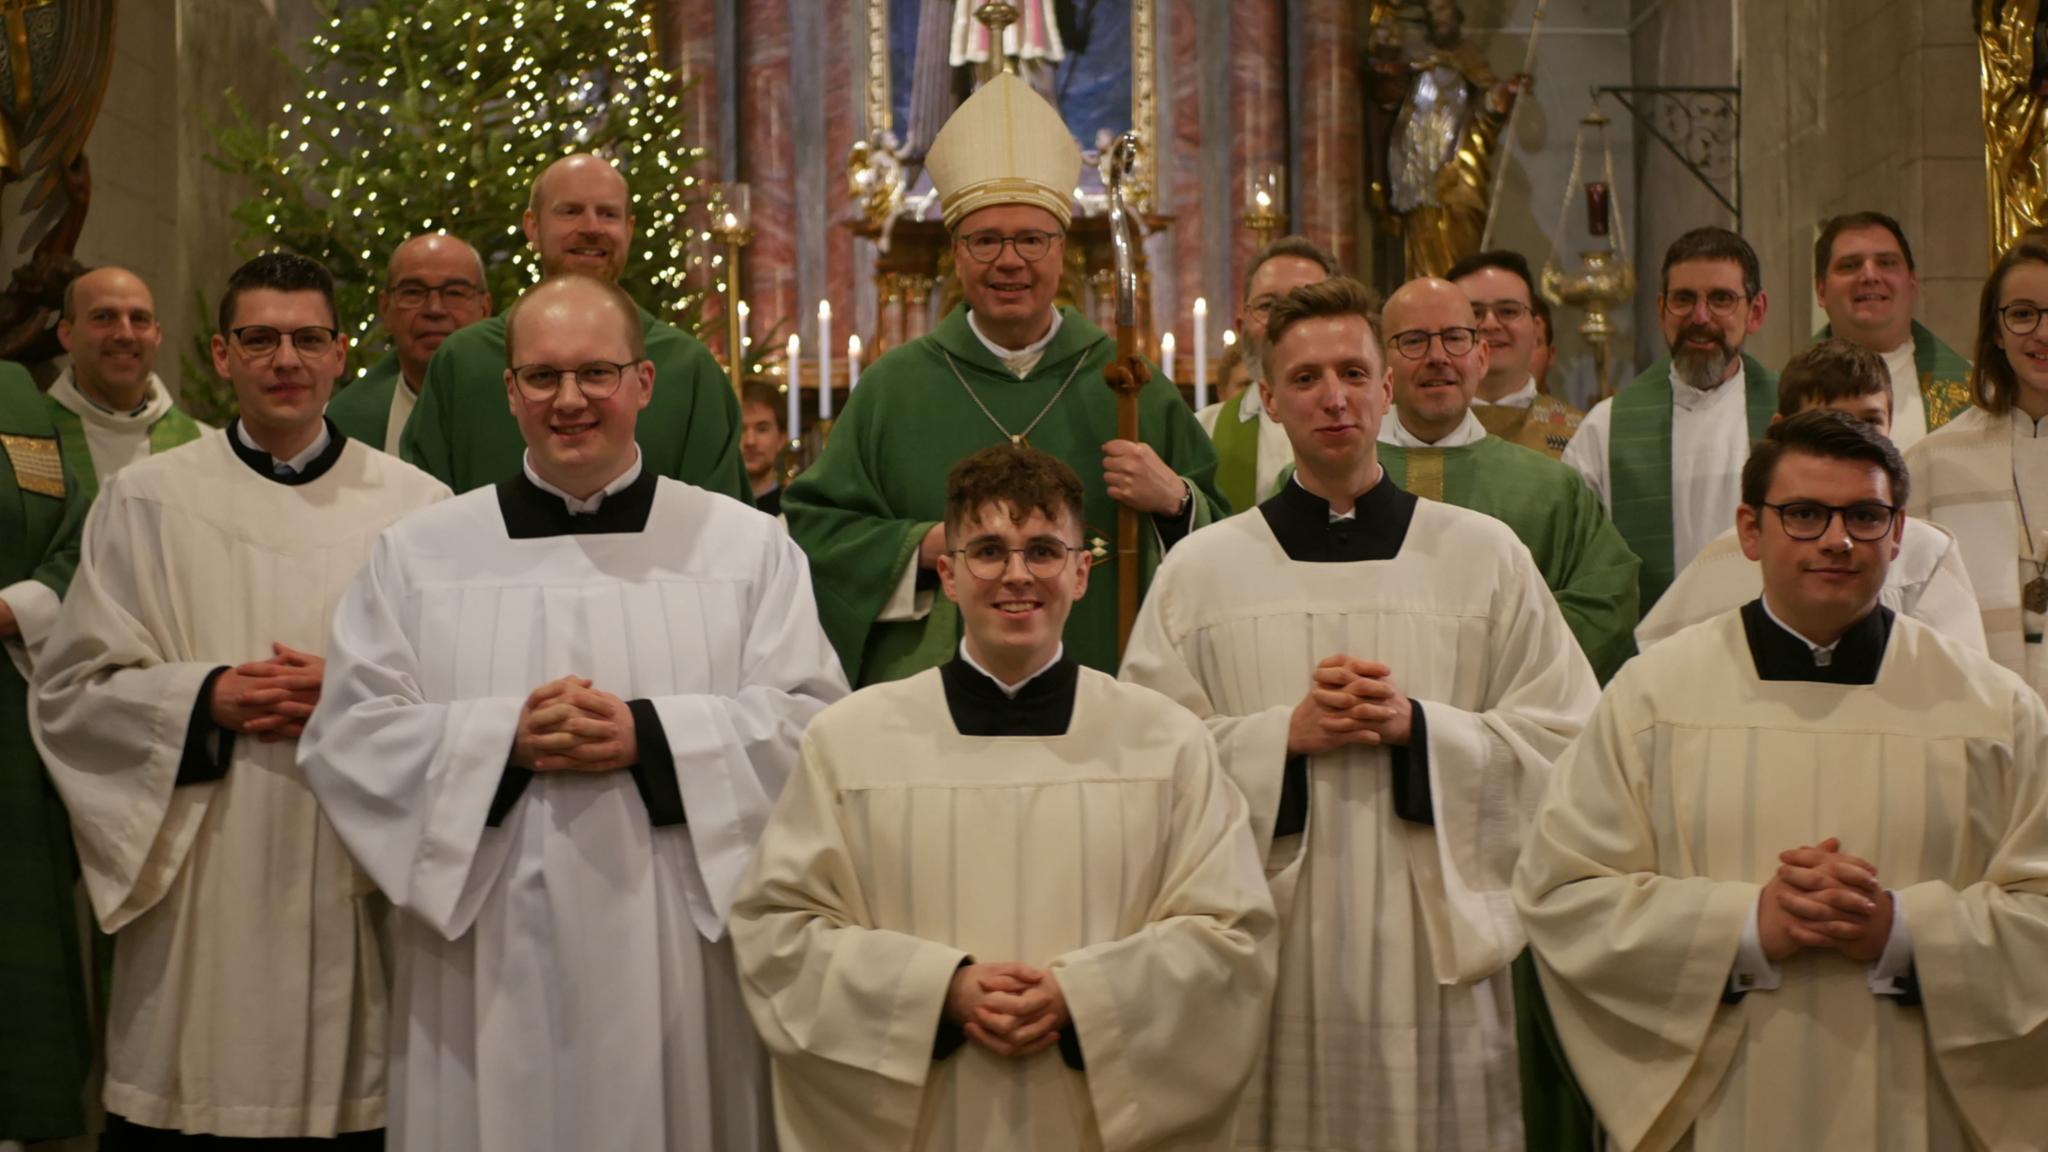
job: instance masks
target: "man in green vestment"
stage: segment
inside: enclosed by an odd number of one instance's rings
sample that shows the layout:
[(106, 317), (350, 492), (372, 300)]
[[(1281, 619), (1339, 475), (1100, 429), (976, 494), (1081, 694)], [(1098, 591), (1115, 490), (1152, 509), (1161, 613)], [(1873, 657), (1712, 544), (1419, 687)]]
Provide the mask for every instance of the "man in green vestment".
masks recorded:
[(1913, 252), (1898, 222), (1884, 213), (1863, 210), (1827, 220), (1815, 244), (1815, 295), (1830, 321), (1817, 335), (1818, 340), (1838, 335), (1883, 357), (1891, 378), (1894, 407), (1891, 438), (1901, 452), (1970, 406), (1970, 363), (1912, 317), (1920, 295)]
[[(1406, 283), (1389, 298), (1381, 315), (1395, 409), (1380, 427), (1377, 458), (1393, 483), (1418, 496), (1466, 507), (1504, 522), (1527, 547), (1582, 651), (1603, 685), (1634, 652), (1639, 564), (1587, 485), (1573, 469), (1535, 450), (1488, 433), (1471, 407), (1491, 358), (1465, 287), (1426, 277)], [(1533, 1149), (1592, 1148), (1598, 1125), (1566, 1061), (1527, 950), (1511, 965), (1526, 1147)]]
[(428, 233), (409, 238), (393, 251), (387, 269), (386, 285), (379, 297), (379, 322), (391, 340), (393, 349), (332, 399), (325, 414), (345, 436), (395, 455), (400, 453), (400, 437), (420, 395), (431, 357), (449, 335), (490, 315), (492, 305), (482, 259), (470, 244), (444, 233)]
[[(497, 483), (520, 473), (526, 447), (507, 403), (504, 380), (507, 368), (503, 317), (490, 317), (449, 336), (430, 361), (421, 398), (401, 436), (401, 456), (460, 492)], [(636, 428), (645, 466), (649, 471), (750, 502), (739, 449), (739, 404), (722, 369), (701, 342), (643, 310), (647, 357), (656, 367), (655, 395)], [(535, 179), (523, 224), (528, 241), (539, 255), (543, 278), (578, 272), (615, 283), (627, 264), (634, 227), (628, 185), (609, 161), (591, 154), (573, 154), (551, 164)]]
[[(1102, 565), (1120, 505), (1147, 514), (1145, 575), (1165, 548), (1228, 509), (1212, 485), (1216, 454), (1176, 390), (1155, 368), (1140, 393), (1140, 442), (1116, 440), (1116, 397), (1102, 377), (1116, 343), (1073, 308), (1054, 308), (1080, 154), (1059, 114), (1014, 75), (1003, 74), (986, 83), (956, 111), (935, 140), (926, 160), (942, 203), (964, 299), (930, 334), (891, 350), (866, 370), (817, 463), (787, 488), (782, 505), (792, 535), (810, 557), (821, 617), (851, 681), (861, 685), (902, 678), (950, 660), (961, 637), (957, 610), (936, 592), (947, 474), (956, 460), (1007, 438), (1062, 458), (1084, 482), (1087, 541)], [(1068, 654), (1083, 664), (1115, 674), (1116, 581), (1106, 578), (1098, 593), (1077, 603), (1063, 633)]]
[(83, 273), (68, 284), (57, 333), (71, 357), (71, 363), (53, 382), (45, 398), (66, 461), (90, 502), (103, 481), (128, 464), (199, 438), (205, 428), (177, 407), (154, 368), (163, 337), (152, 294), (143, 280), (124, 268), (106, 266)]
[(1237, 326), (1251, 383), (1241, 394), (1204, 408), (1195, 415), (1215, 444), (1218, 460), (1215, 484), (1235, 512), (1247, 511), (1269, 495), (1278, 479), (1293, 463), (1293, 452), (1284, 429), (1266, 413), (1256, 385), (1261, 378), (1266, 320), (1274, 303), (1296, 287), (1343, 274), (1335, 258), (1303, 236), (1287, 236), (1273, 242), (1255, 256), (1245, 278)]
[(1753, 442), (1761, 436), (1777, 406), (1777, 376), (1742, 350), (1746, 339), (1762, 328), (1768, 305), (1755, 252), (1741, 236), (1719, 227), (1702, 227), (1680, 236), (1665, 253), (1658, 296), (1661, 333), (1670, 351), (1614, 396), (1599, 402), (1587, 416), (1561, 458), (1587, 478), (1641, 564), (1639, 609), (1647, 613), (1682, 568), (1731, 523), (1740, 500), (1740, 474)]
[(78, 868), (66, 812), (45, 774), (28, 730), (26, 678), (71, 579), (90, 496), (68, 465), (50, 405), (21, 367), (0, 362), (0, 643), (7, 651), (0, 663), (0, 1019), (7, 1020), (0, 1049), (0, 1143), (62, 1139), (86, 1133), (84, 1081), (94, 1054), (76, 888)]

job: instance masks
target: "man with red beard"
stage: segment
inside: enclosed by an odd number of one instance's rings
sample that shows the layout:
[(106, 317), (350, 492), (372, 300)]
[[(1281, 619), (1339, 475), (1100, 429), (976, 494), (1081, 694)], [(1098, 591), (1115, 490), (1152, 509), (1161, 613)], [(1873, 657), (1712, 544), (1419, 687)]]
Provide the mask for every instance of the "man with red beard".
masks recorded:
[(1745, 239), (1723, 228), (1705, 227), (1684, 234), (1666, 251), (1658, 300), (1662, 333), (1671, 352), (1590, 412), (1561, 458), (1591, 483), (1633, 552), (1641, 559), (1640, 609), (1647, 613), (1682, 568), (1733, 520), (1739, 500), (1740, 475), (1751, 445), (1768, 426), (1777, 404), (1777, 376), (1742, 350), (1747, 337), (1762, 328), (1767, 308), (1757, 257)]
[(481, 256), (468, 243), (444, 233), (428, 233), (412, 237), (398, 246), (390, 258), (385, 287), (379, 297), (379, 322), (391, 339), (392, 350), (332, 400), (326, 414), (346, 436), (396, 455), (402, 430), (417, 404), (431, 357), (450, 334), (490, 315), (492, 306)]

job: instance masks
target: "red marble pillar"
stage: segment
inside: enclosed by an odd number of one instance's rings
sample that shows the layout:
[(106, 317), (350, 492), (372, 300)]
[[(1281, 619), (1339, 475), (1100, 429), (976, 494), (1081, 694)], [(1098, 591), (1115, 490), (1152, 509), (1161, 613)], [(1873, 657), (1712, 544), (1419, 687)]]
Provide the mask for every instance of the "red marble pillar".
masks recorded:
[[(694, 239), (709, 223), (704, 207), (711, 186), (717, 182), (724, 141), (720, 140), (719, 87), (715, 36), (716, 0), (669, 0), (660, 8), (662, 63), (673, 75), (684, 105), (684, 144), (705, 150), (687, 171), (690, 180), (684, 224), (691, 238), (686, 247), (686, 256), (692, 260), (686, 283), (703, 296), (698, 316), (698, 333), (722, 365), (727, 363), (725, 305), (721, 276), (709, 259), (723, 247)], [(654, 243), (659, 237), (643, 237), (642, 243)]]
[(1292, 228), (1333, 253), (1347, 272), (1360, 273), (1359, 229), (1362, 214), (1364, 133), (1356, 6), (1353, 0), (1302, 0), (1303, 26), (1300, 123), (1301, 137), (1300, 171), (1291, 173), (1300, 212)]
[(795, 161), (790, 79), (792, 36), (787, 0), (754, 0), (739, 6), (738, 67), (743, 79), (739, 90), (738, 149), (740, 179), (750, 186), (753, 239), (742, 257), (742, 294), (749, 304), (751, 334), (758, 348), (771, 332), (778, 348), (789, 332), (800, 330), (796, 248)]
[(1200, 157), (1202, 152), (1201, 83), (1197, 23), (1199, 17), (1197, 0), (1167, 0), (1169, 11), (1166, 82), (1171, 91), (1171, 121), (1168, 139), (1161, 143), (1160, 169), (1171, 190), (1170, 200), (1174, 223), (1171, 230), (1172, 276), (1156, 278), (1154, 289), (1166, 297), (1167, 329), (1175, 333), (1184, 363), (1192, 364), (1192, 306), (1196, 299), (1210, 294), (1203, 282), (1205, 244), (1202, 215), (1203, 203)]
[[(1211, 316), (1222, 318), (1211, 325), (1214, 334), (1233, 323), (1239, 301), (1237, 288), (1258, 247), (1258, 237), (1243, 225), (1246, 177), (1256, 169), (1286, 162), (1288, 147), (1285, 10), (1281, 0), (1234, 0), (1230, 8), (1231, 98), (1231, 276), (1224, 301), (1211, 298)], [(1215, 291), (1226, 292), (1226, 286), (1216, 286)], [(1220, 342), (1211, 353), (1220, 353)]]
[(835, 336), (834, 363), (839, 373), (846, 371), (846, 337), (859, 334), (864, 346), (864, 358), (872, 361), (865, 349), (874, 347), (874, 333), (858, 331), (854, 234), (849, 226), (856, 212), (846, 174), (846, 159), (858, 133), (862, 107), (862, 83), (857, 71), (857, 54), (865, 52), (865, 33), (856, 26), (855, 0), (825, 0), (823, 48), (826, 56), (824, 94), (825, 186), (827, 203), (825, 270), (827, 298), (831, 301)]

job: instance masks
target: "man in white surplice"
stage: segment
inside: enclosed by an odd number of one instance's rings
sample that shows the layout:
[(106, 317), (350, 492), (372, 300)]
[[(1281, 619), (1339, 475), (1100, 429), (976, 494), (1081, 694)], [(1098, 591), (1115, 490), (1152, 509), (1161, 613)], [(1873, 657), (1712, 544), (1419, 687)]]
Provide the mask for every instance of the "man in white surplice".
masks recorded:
[(732, 896), (811, 715), (847, 690), (816, 616), (805, 561), (776, 522), (730, 499), (644, 471), (633, 432), (656, 385), (637, 308), (615, 285), (568, 275), (532, 288), (507, 317), (506, 394), (528, 448), (522, 473), (398, 524), (379, 538), (336, 614), (329, 690), (308, 728), (300, 762), (345, 843), (400, 910), (392, 1056), (392, 1147), (442, 1151), (601, 1148), (740, 1152), (769, 1145), (764, 1059), (741, 1006), (724, 925)]
[(802, 765), (777, 808), (732, 919), (748, 1005), (776, 1057), (777, 1115), (783, 1152), (1229, 1152), (1238, 1098), (1255, 1063), (1272, 983), (1272, 910), (1241, 797), (1219, 767), (1214, 743), (1200, 722), (1171, 700), (1078, 665), (1061, 643), (1067, 613), (1089, 584), (1081, 480), (1055, 455), (1002, 443), (968, 456), (948, 473), (940, 578), (966, 629), (955, 659), (911, 678), (865, 689), (821, 715), (804, 735)]
[(1285, 1151), (1350, 1149), (1489, 1152), (1523, 1147), (1509, 968), (1523, 941), (1507, 891), (1512, 866), (1551, 767), (1597, 701), (1596, 680), (1525, 546), (1497, 519), (1401, 491), (1379, 465), (1375, 442), (1392, 384), (1369, 321), (1372, 296), (1361, 283), (1340, 278), (1299, 288), (1273, 306), (1261, 390), (1268, 409), (1287, 429), (1298, 464), (1296, 475), (1257, 510), (1192, 534), (1163, 564), (1137, 621), (1121, 674), (1178, 700), (1211, 725), (1228, 772), (1246, 794), (1282, 918), (1280, 970), (1264, 1075), (1255, 1080), (1239, 1135), (1241, 1146)]
[(1743, 552), (1761, 566), (1763, 595), (1662, 641), (1625, 665), (1555, 772), (1513, 883), (1564, 1048), (1615, 1146), (1625, 1150), (1891, 1152), (2040, 1148), (2048, 1126), (2048, 965), (2048, 710), (2030, 686), (1983, 654), (1882, 605), (1879, 594), (1901, 547), (1910, 483), (1898, 450), (1861, 420), (1819, 409), (1773, 424), (1745, 467), (1738, 525)]
[(230, 428), (132, 462), (108, 478), (88, 519), (81, 563), (35, 670), (32, 727), (51, 779), (69, 811), (94, 912), (116, 941), (107, 1024), (105, 1149), (181, 1148), (185, 1134), (254, 1139), (339, 1138), (341, 1148), (381, 1148), (386, 1105), (384, 1048), (387, 990), (379, 901), (326, 822), (293, 761), (297, 737), (323, 690), (323, 653), (334, 606), (376, 534), (408, 512), (448, 496), (445, 487), (412, 467), (344, 439), (322, 414), (346, 353), (328, 271), (304, 257), (274, 252), (249, 261), (230, 276), (210, 349), (216, 372), (233, 385), (240, 412)]

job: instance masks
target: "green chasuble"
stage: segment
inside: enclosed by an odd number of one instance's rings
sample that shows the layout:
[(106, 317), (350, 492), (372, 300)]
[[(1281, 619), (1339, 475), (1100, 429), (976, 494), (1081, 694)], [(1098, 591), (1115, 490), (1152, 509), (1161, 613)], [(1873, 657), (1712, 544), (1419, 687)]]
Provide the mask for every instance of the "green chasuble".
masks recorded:
[[(497, 483), (520, 474), (525, 445), (509, 406), (505, 381), (504, 317), (500, 314), (467, 326), (447, 338), (431, 358), (420, 400), (401, 436), (401, 457), (438, 478), (458, 493)], [(639, 414), (636, 435), (648, 471), (753, 503), (739, 450), (741, 412), (725, 373), (701, 342), (643, 310), (647, 355), (657, 369), (651, 403)]]
[[(60, 444), (66, 467), (76, 476), (88, 504), (97, 496), (99, 481), (83, 422), (78, 415), (44, 392), (40, 397)], [(149, 453), (155, 455), (198, 439), (207, 430), (193, 418), (173, 405), (148, 428)]]
[(1218, 460), (1215, 485), (1234, 510), (1249, 510), (1261, 502), (1256, 490), (1260, 425), (1257, 412), (1249, 421), (1240, 418), (1241, 403), (1235, 401), (1223, 405), (1217, 415), (1212, 441)]
[[(1631, 550), (1641, 561), (1639, 611), (1649, 610), (1677, 576), (1672, 514), (1673, 402), (1670, 378), (1671, 359), (1662, 357), (1613, 397), (1608, 449), (1612, 520)], [(1761, 438), (1777, 408), (1778, 376), (1744, 352), (1745, 407), (1750, 441)]]
[[(947, 474), (961, 458), (1005, 439), (975, 398), (1012, 434), (1031, 428), (1028, 444), (1064, 459), (1084, 483), (1087, 545), (1099, 539), (1110, 554), (1098, 555), (1085, 596), (1075, 605), (1064, 634), (1068, 655), (1095, 669), (1115, 674), (1116, 583), (1114, 549), (1116, 506), (1107, 495), (1102, 473), (1102, 445), (1116, 438), (1116, 397), (1101, 375), (1115, 351), (1114, 341), (1073, 309), (1063, 309), (1060, 329), (1029, 376), (1020, 381), (972, 333), (964, 306), (955, 308), (932, 333), (891, 350), (865, 370), (820, 459), (785, 491), (783, 506), (791, 534), (809, 556), (821, 617), (850, 681), (859, 685), (903, 678), (951, 659), (960, 634), (958, 611), (939, 591), (934, 573), (920, 572), (919, 585), (931, 590), (931, 611), (922, 620), (878, 621), (927, 531), (943, 518)], [(1195, 527), (1228, 512), (1212, 483), (1217, 458), (1208, 438), (1173, 386), (1156, 369), (1140, 395), (1140, 438), (1193, 487)], [(1158, 562), (1154, 531), (1142, 530), (1144, 579)]]
[(401, 372), (396, 353), (392, 351), (377, 361), (361, 376), (336, 393), (326, 409), (326, 415), (346, 437), (382, 451), (384, 447), (392, 402)]
[[(0, 1141), (52, 1139), (85, 1134), (84, 1083), (95, 1048), (90, 1027), (76, 889), (78, 869), (67, 813), (46, 776), (28, 731), (27, 685), (10, 654), (0, 657), (0, 1018), (6, 1021), (0, 1046)], [(61, 448), (50, 405), (19, 365), (0, 364), (0, 556), (0, 590), (24, 580), (36, 580), (61, 598), (71, 580), (90, 497)]]
[(1445, 449), (1378, 444), (1379, 459), (1393, 482), (1414, 494), (1483, 513), (1507, 524), (1531, 553), (1575, 638), (1602, 684), (1635, 652), (1633, 632), (1638, 620), (1638, 560), (1609, 519), (1598, 498), (1577, 471), (1541, 453), (1490, 435), (1468, 446)]
[[(1931, 433), (1974, 404), (1969, 384), (1972, 368), (1971, 363), (1916, 320), (1912, 322), (1915, 366), (1926, 419), (1927, 431)], [(1816, 342), (1832, 337), (1832, 324), (1822, 326), (1815, 334)]]

